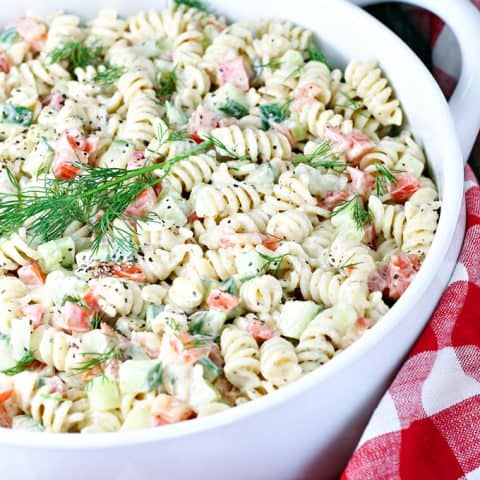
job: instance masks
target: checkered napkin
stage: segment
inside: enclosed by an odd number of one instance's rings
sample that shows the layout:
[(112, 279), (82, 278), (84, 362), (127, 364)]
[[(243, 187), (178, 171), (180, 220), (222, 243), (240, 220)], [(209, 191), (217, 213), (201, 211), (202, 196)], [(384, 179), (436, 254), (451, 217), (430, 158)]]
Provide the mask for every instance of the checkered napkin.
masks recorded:
[[(465, 167), (465, 191), (467, 214), (467, 230), (461, 254), (448, 288), (443, 295), (432, 318), (375, 411), (359, 443), (342, 476), (342, 480), (385, 480), (404, 479), (425, 480), (462, 479), (469, 480), (480, 479), (480, 187), (471, 168)], [(414, 24), (428, 30), (432, 42), (433, 72), (447, 95), (452, 92), (460, 67), (460, 55), (452, 55), (452, 35), (442, 22), (424, 11), (411, 9), (407, 12)], [(475, 4), (480, 8), (480, 0), (473, 0)]]

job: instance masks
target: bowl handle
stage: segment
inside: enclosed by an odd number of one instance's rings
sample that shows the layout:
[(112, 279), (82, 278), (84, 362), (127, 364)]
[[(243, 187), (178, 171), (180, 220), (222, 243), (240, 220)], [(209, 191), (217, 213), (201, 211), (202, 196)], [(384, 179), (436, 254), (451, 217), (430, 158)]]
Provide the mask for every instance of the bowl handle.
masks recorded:
[[(449, 102), (452, 115), (463, 156), (465, 164), (466, 163), (480, 128), (480, 68), (479, 64), (480, 52), (480, 13), (469, 0), (387, 0), (401, 3), (412, 4), (433, 12), (448, 24), (456, 36), (460, 47), (462, 59), (462, 70), (457, 86)], [(357, 4), (363, 6), (379, 3), (384, 3), (386, 0), (352, 0)]]

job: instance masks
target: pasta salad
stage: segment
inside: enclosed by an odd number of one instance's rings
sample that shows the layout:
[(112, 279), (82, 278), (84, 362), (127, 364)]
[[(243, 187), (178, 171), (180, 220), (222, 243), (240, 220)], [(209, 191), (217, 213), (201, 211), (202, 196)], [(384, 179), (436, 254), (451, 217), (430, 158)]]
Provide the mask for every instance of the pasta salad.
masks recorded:
[(286, 21), (272, 19), (229, 24), (196, 0), (177, 0), (166, 11), (141, 11), (128, 19), (107, 8), (84, 24), (77, 16), (61, 12), (43, 20), (30, 13), (4, 27), (0, 41), (0, 427), (49, 432), (114, 432), (160, 426), (217, 413), (276, 391), (330, 361), (380, 320), (414, 279), (434, 238), (440, 207), (435, 183), (424, 174), (426, 158), (405, 124), (402, 109), (387, 79), (374, 61), (352, 60), (345, 69), (333, 68), (310, 32)]

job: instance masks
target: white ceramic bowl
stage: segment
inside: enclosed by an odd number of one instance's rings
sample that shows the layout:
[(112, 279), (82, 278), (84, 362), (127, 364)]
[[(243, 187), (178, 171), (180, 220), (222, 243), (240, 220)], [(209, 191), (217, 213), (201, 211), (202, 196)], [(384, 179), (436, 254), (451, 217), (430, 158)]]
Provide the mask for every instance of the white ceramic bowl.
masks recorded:
[[(437, 234), (424, 265), (411, 286), (385, 318), (345, 352), (303, 379), (267, 397), (211, 417), (160, 428), (124, 434), (79, 435), (69, 434), (38, 434), (0, 429), (0, 476), (3, 480), (98, 479), (107, 480), (256, 479), (333, 478), (338, 475), (359, 437), (368, 417), (396, 369), (427, 321), (450, 277), (462, 242), (465, 219), (463, 204), (463, 163), (459, 137), (466, 157), (480, 124), (479, 92), (479, 74), (475, 69), (475, 51), (480, 43), (480, 30), (475, 10), (464, 0), (416, 0), (452, 20), (461, 45), (463, 57), (463, 76), (452, 103), (455, 122), (439, 89), (425, 67), (402, 42), (368, 14), (343, 0), (262, 0), (211, 0), (210, 4), (233, 21), (275, 16), (293, 21), (317, 32), (328, 56), (341, 66), (351, 58), (378, 59), (393, 84), (406, 112), (411, 127), (427, 151), (432, 172), (440, 190), (443, 204)], [(148, 7), (163, 8), (165, 1), (141, 1), (50, 0), (46, 2), (17, 0), (1, 10), (2, 24), (32, 7), (44, 15), (60, 8), (87, 17), (94, 16), (100, 7), (113, 6), (125, 15)], [(459, 127), (458, 138), (455, 132), (455, 124)]]

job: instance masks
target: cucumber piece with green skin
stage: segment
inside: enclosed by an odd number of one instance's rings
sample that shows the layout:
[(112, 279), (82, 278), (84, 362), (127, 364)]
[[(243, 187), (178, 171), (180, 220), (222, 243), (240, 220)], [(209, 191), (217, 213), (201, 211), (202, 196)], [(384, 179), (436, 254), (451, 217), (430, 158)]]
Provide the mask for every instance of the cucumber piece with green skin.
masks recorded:
[(73, 239), (70, 237), (64, 237), (59, 239), (50, 241), (42, 244), (37, 247), (39, 257), (38, 261), (44, 272), (48, 273), (61, 267), (71, 267), (74, 261), (75, 255), (75, 245)]
[(169, 124), (171, 124), (177, 127), (180, 127), (186, 124), (188, 120), (187, 116), (179, 109), (169, 102), (167, 101), (165, 104), (165, 110)]
[(147, 377), (152, 368), (158, 364), (159, 362), (155, 360), (127, 360), (120, 365), (119, 372), (119, 383), (121, 394), (136, 393), (142, 393), (147, 392), (150, 390)]
[(152, 419), (152, 415), (148, 406), (144, 403), (137, 403), (127, 415), (120, 430), (121, 431), (132, 431), (144, 429), (153, 426)]
[(190, 318), (190, 330), (192, 333), (212, 336), (217, 338), (227, 318), (227, 314), (221, 310), (213, 310), (200, 311), (193, 314)]
[(214, 92), (208, 94), (205, 98), (204, 103), (206, 107), (217, 112), (217, 113), (221, 115), (226, 115), (218, 109), (231, 101), (236, 102), (241, 105), (248, 109), (248, 107), (244, 93), (236, 87), (229, 83), (227, 83), (221, 87)]
[(34, 420), (31, 416), (27, 415), (15, 415), (12, 420), (12, 429), (25, 431), (38, 432), (43, 432), (44, 428), (41, 424)]
[(353, 215), (355, 202), (351, 201), (349, 205), (344, 208), (339, 212), (331, 216), (331, 223), (335, 228), (337, 235), (345, 239), (350, 240), (354, 240), (361, 241), (365, 234), (364, 228), (359, 226), (355, 220)]
[(283, 306), (277, 322), (277, 325), (284, 336), (291, 338), (299, 339), (302, 333), (308, 325), (321, 310), (320, 306), (311, 301), (287, 301)]
[(269, 163), (262, 164), (252, 172), (245, 178), (245, 182), (256, 185), (270, 185), (274, 183), (276, 179), (274, 170)]
[(287, 127), (292, 133), (296, 141), (299, 142), (306, 140), (308, 137), (308, 133), (307, 131), (301, 124), (298, 120), (291, 118), (287, 118), (283, 123), (283, 125)]
[(47, 172), (49, 169), (53, 159), (54, 155), (54, 151), (48, 143), (46, 139), (42, 138), (33, 150), (28, 156), (24, 162), (22, 166), (22, 170), (26, 173), (35, 178), (42, 172)]
[(121, 403), (121, 398), (119, 388), (116, 381), (106, 376), (98, 376), (91, 379), (87, 393), (91, 409), (95, 411), (106, 411), (115, 409), (120, 407)]

